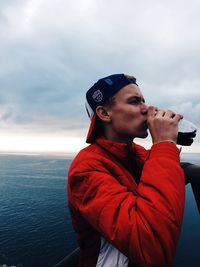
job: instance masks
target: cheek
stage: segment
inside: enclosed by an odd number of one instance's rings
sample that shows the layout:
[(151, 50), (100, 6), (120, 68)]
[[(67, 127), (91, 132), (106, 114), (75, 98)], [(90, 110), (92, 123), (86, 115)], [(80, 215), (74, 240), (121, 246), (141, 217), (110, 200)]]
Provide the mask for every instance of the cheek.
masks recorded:
[(129, 108), (116, 110), (114, 114), (116, 115), (114, 116), (113, 117), (113, 124), (118, 127), (120, 126), (125, 127), (129, 127), (130, 125), (137, 124), (137, 120), (139, 116), (139, 112), (134, 109), (131, 107)]
[(136, 118), (136, 121), (139, 115), (139, 111), (132, 106), (129, 107), (128, 107), (124, 110), (120, 112), (119, 113), (122, 120), (128, 122), (134, 122)]

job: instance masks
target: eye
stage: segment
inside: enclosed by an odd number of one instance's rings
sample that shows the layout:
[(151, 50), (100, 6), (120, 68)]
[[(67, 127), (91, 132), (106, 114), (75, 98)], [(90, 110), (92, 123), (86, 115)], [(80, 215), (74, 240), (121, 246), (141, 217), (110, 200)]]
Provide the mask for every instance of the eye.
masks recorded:
[(135, 97), (133, 98), (128, 102), (131, 104), (136, 105), (141, 103), (144, 101), (139, 97)]
[(134, 99), (135, 100), (131, 100), (130, 103), (131, 104), (138, 104), (140, 102), (138, 100)]

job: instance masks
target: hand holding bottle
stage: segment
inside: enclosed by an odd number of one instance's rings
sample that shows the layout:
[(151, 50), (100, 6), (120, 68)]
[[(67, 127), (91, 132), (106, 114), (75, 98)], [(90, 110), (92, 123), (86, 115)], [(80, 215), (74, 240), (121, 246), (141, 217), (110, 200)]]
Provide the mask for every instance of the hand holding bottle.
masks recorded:
[(166, 110), (158, 109), (157, 108), (153, 106), (149, 106), (147, 116), (147, 122), (149, 130), (151, 134), (153, 143), (157, 143), (165, 141), (168, 141), (176, 143), (177, 142), (178, 130), (178, 125), (179, 121), (183, 118), (183, 116), (179, 114), (177, 114), (170, 110)]
[(164, 110), (156, 108), (157, 107), (150, 106), (148, 110), (148, 117), (147, 121), (150, 132), (152, 136), (153, 142), (154, 143), (160, 142), (163, 141), (171, 141), (183, 146), (189, 146), (193, 143), (194, 139), (195, 135), (196, 137), (197, 128), (194, 124), (189, 121), (185, 119), (183, 119), (183, 116), (172, 111), (168, 110)]

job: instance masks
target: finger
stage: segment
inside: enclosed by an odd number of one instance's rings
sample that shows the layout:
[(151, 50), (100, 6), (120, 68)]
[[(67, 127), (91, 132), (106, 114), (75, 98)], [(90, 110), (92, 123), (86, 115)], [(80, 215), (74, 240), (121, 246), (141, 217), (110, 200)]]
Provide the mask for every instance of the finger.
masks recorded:
[(156, 112), (155, 116), (157, 117), (161, 117), (165, 116), (166, 111), (161, 109), (160, 109)]
[(168, 118), (175, 118), (173, 117), (177, 114), (176, 113), (170, 110), (167, 110), (165, 113), (165, 117)]
[(182, 118), (183, 120), (183, 115), (179, 114), (175, 114), (173, 118), (173, 120), (177, 121), (178, 123)]
[(147, 117), (150, 118), (150, 117), (154, 117), (157, 112), (158, 108), (157, 110), (157, 107), (153, 106), (149, 106), (148, 109)]

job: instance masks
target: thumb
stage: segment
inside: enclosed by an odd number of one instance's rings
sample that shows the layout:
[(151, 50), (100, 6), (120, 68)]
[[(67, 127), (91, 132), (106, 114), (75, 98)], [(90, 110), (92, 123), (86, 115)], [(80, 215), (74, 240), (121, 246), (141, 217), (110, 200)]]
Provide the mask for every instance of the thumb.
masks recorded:
[(158, 108), (154, 106), (149, 106), (148, 108), (147, 115), (147, 119), (148, 119), (155, 116), (155, 115), (158, 110)]

